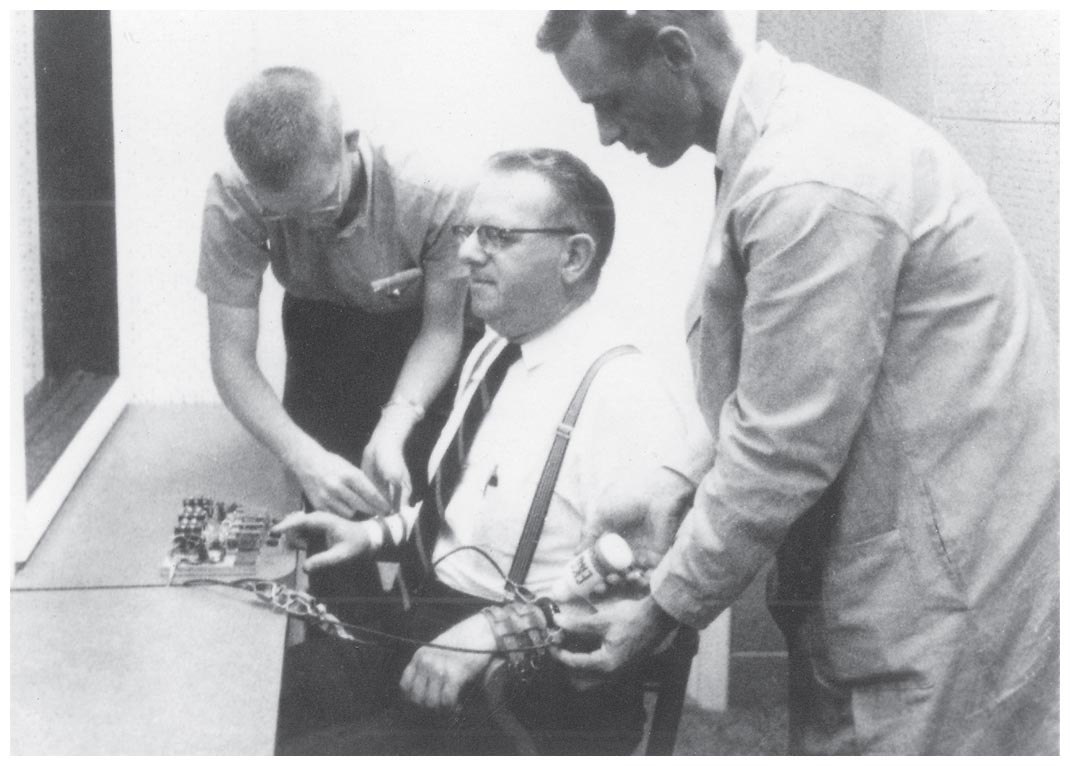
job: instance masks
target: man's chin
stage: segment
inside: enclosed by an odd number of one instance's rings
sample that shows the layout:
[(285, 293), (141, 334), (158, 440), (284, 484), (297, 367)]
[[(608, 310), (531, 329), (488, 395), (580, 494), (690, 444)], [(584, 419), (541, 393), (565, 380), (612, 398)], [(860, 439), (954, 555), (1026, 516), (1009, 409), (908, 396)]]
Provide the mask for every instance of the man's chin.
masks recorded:
[(642, 153), (651, 165), (658, 168), (666, 168), (672, 165), (681, 158), (684, 152), (680, 152), (660, 150), (644, 151)]
[(493, 327), (501, 314), (491, 302), (482, 302), (476, 297), (474, 293), (470, 293), (471, 300), (470, 305), (470, 309), (473, 316), (488, 326)]

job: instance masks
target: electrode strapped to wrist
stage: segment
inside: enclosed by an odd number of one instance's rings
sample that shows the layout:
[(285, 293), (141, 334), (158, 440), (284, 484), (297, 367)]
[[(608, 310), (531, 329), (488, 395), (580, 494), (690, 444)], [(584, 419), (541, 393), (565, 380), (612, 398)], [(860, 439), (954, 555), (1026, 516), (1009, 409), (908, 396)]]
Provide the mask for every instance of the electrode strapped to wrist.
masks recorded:
[[(620, 345), (598, 358), (585, 375), (558, 428), (508, 574), (504, 572), (487, 552), (475, 546), (461, 546), (430, 562), (431, 573), (443, 559), (465, 550), (471, 550), (486, 558), (503, 579), (506, 600), (481, 610), (493, 630), (496, 644), (495, 649), (476, 649), (422, 641), (338, 620), (311, 596), (268, 581), (247, 580), (239, 583), (202, 579), (189, 583), (229, 585), (252, 591), (271, 606), (312, 624), (341, 639), (365, 643), (387, 641), (473, 654), (504, 656), (513, 679), (521, 682), (530, 681), (544, 662), (550, 648), (561, 643), (564, 634), (553, 619), (559, 608), (553, 597), (563, 600), (581, 599), (590, 605), (589, 597), (608, 575), (615, 572), (622, 574), (633, 565), (634, 559), (626, 542), (614, 534), (605, 535), (571, 561), (548, 597), (536, 598), (524, 585), (542, 529), (562, 461), (585, 394), (599, 368), (613, 358), (637, 351), (634, 347)], [(385, 552), (400, 546), (409, 533), (403, 517), (401, 540), (395, 537), (385, 517), (376, 516), (371, 520), (381, 534), (380, 549)], [(392, 517), (399, 514), (400, 496), (395, 486), (391, 493)], [(421, 412), (421, 407), (410, 401), (392, 399), (386, 406), (404, 406)], [(403, 600), (407, 602), (404, 580), (399, 574)]]
[[(551, 587), (550, 596), (537, 597), (525, 587), (506, 575), (488, 553), (474, 546), (462, 546), (452, 550), (435, 561), (435, 566), (446, 558), (464, 551), (471, 551), (484, 557), (505, 581), (505, 593), (512, 600), (483, 608), (481, 612), (489, 622), (496, 641), (497, 652), (505, 656), (511, 680), (521, 684), (530, 682), (544, 664), (550, 647), (561, 646), (567, 637), (554, 618), (560, 611), (560, 602), (580, 601), (593, 609), (590, 598), (610, 574), (624, 575), (634, 564), (635, 558), (630, 545), (616, 533), (605, 533), (594, 544), (579, 552), (566, 566), (557, 582)], [(580, 640), (575, 646), (585, 645)]]
[(543, 665), (548, 654), (548, 647), (559, 644), (561, 631), (552, 618), (558, 611), (558, 605), (547, 597), (530, 602), (520, 600), (484, 608), (480, 611), (487, 619), (494, 635), (498, 651), (505, 656), (512, 680), (522, 683), (530, 682)]

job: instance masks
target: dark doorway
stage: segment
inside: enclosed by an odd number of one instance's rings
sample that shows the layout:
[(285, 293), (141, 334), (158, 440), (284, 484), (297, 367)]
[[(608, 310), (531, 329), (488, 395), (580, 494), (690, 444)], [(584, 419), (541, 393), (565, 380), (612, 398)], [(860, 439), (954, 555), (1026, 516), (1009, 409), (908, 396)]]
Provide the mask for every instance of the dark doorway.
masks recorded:
[(117, 377), (119, 370), (111, 40), (110, 15), (107, 11), (39, 11), (34, 13), (34, 44), (44, 359), (44, 377), (25, 397), (27, 492), (31, 495)]

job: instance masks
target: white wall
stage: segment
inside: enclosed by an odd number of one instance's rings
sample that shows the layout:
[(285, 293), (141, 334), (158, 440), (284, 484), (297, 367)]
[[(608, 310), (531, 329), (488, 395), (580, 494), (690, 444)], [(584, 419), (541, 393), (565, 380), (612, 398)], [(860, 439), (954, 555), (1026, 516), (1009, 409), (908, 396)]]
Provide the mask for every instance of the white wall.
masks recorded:
[(11, 141), (12, 203), (11, 207), (12, 241), (12, 278), (11, 283), (12, 337), (17, 347), (19, 361), (12, 365), (13, 376), (20, 374), (21, 386), (13, 382), (12, 388), (20, 397), (30, 391), (44, 376), (44, 354), (37, 170), (35, 87), (33, 67), (33, 30), (32, 15), (27, 12), (11, 13), (12, 68), (11, 73)]
[[(558, 145), (580, 154), (606, 180), (618, 204), (619, 232), (601, 292), (619, 309), (621, 321), (635, 328), (636, 340), (664, 358), (686, 390), (687, 365), (682, 338), (682, 313), (712, 215), (712, 156), (696, 151), (669, 170), (659, 171), (622, 149), (598, 146), (592, 112), (578, 102), (557, 70), (553, 58), (536, 50), (533, 40), (543, 12), (115, 12), (113, 18), (121, 368), (136, 401), (183, 401), (215, 399), (208, 366), (204, 297), (194, 288), (203, 193), (212, 168), (227, 160), (221, 118), (229, 94), (246, 78), (267, 65), (296, 64), (315, 69), (336, 86), (351, 125), (367, 129), (381, 139), (417, 148), (459, 166), (473, 165), (497, 149), (527, 145)], [(276, 384), (282, 377), (276, 287), (264, 296), (262, 362)], [(737, 13), (740, 25), (753, 38), (754, 13)]]
[(958, 148), (987, 185), (1031, 267), (1053, 326), (1058, 327), (1059, 288), (1059, 193), (1060, 101), (1059, 78), (1060, 20), (1058, 11), (935, 12), (886, 13), (881, 68), (882, 91), (892, 98), (928, 120)]

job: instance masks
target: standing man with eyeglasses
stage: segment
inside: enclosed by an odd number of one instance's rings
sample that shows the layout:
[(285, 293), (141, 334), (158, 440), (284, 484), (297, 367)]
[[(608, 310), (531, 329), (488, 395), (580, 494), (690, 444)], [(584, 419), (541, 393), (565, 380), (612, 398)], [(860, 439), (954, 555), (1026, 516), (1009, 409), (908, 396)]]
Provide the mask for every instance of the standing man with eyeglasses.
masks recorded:
[[(279, 67), (265, 70), (238, 89), (225, 111), (225, 133), (235, 165), (212, 176), (205, 203), (197, 285), (208, 298), (211, 365), (217, 389), (229, 410), (294, 473), (310, 508), (346, 517), (389, 510), (385, 487), (400, 485), (405, 496), (422, 487), (421, 470), (450, 405), (448, 393), (435, 402), (461, 357), (466, 281), (449, 228), (463, 210), (463, 196), (408, 158), (396, 158), (361, 132), (344, 133), (339, 101), (315, 74), (299, 68)], [(281, 403), (258, 366), (259, 295), (267, 266), (286, 290), (282, 309), (287, 358), (285, 388)], [(377, 571), (369, 564), (312, 585), (319, 597), (381, 593)], [(376, 288), (382, 279), (395, 282), (385, 290)]]
[[(538, 47), (553, 53), (565, 80), (594, 113), (602, 144), (621, 143), (659, 168), (671, 165), (693, 146), (715, 154), (719, 176), (713, 232), (686, 318), (698, 400), (716, 445), (706, 465), (690, 474), (699, 483), (693, 507), (652, 579), (652, 593), (624, 619), (565, 620), (565, 628), (600, 633), (603, 647), (590, 655), (562, 653), (562, 660), (578, 668), (612, 670), (653, 646), (678, 621), (702, 628), (735, 599), (763, 566), (776, 558), (768, 603), (785, 636), (789, 654), (790, 749), (797, 753), (1032, 754), (1058, 752), (1058, 414), (1056, 345), (1028, 266), (980, 179), (933, 128), (869, 91), (785, 58), (765, 43), (747, 54), (734, 42), (723, 13), (714, 11), (552, 11), (539, 32)], [(679, 474), (662, 469), (648, 480), (645, 503), (616, 508), (643, 519), (649, 507), (686, 506), (690, 488)]]

